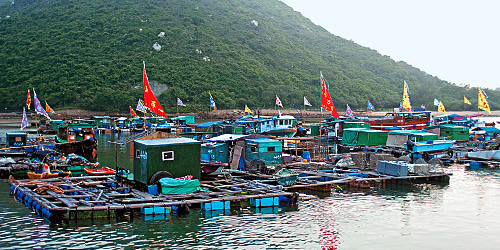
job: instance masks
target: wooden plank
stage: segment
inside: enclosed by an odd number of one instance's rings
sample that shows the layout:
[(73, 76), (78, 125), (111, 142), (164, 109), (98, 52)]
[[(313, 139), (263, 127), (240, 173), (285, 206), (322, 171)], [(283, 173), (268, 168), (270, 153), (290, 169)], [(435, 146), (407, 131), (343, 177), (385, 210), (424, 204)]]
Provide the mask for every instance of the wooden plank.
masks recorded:
[(242, 146), (238, 145), (237, 144), (234, 148), (234, 152), (232, 156), (232, 160), (230, 166), (231, 169), (234, 170), (238, 169), (239, 165), (239, 161), (242, 154), (243, 148)]

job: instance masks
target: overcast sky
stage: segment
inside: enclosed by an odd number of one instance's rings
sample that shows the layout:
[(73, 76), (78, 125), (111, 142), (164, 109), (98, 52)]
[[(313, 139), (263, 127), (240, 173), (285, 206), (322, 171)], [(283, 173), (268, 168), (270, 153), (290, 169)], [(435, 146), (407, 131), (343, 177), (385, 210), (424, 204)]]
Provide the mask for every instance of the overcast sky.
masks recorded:
[(464, 83), (485, 88), (500, 88), (500, 0), (479, 0), (473, 1), (451, 0), (420, 0), (416, 1), (400, 0), (281, 0), (316, 24), (324, 28), (333, 34), (352, 41), (360, 45), (374, 49), (383, 55), (389, 56), (396, 61), (404, 61), (411, 65), (443, 80), (458, 84)]

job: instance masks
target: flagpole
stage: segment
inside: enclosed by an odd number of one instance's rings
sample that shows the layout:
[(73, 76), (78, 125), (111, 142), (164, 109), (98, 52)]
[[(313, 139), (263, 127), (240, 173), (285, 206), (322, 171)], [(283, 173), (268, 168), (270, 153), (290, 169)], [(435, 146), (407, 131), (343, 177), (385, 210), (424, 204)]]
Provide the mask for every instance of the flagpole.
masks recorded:
[[(320, 113), (319, 130), (319, 143), (318, 152), (320, 151), (321, 143), (321, 129), (322, 113), (322, 92), (321, 94), (322, 84), (320, 79)], [(319, 156), (318, 155), (318, 160), (320, 160), (320, 154), (318, 154)], [(322, 76), (322, 72), (320, 70), (320, 76)]]
[(320, 154), (321, 147), (321, 143), (322, 135), (321, 130), (322, 114), (322, 109), (320, 106), (320, 114), (319, 131), (319, 135), (318, 152), (318, 161), (321, 161), (321, 152)]

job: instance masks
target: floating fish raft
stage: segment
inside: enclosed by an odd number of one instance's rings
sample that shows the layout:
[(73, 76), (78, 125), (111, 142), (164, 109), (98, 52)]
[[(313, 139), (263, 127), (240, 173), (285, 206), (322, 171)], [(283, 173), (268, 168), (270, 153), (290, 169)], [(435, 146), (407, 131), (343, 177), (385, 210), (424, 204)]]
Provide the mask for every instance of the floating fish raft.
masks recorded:
[(145, 215), (164, 215), (170, 213), (188, 213), (190, 207), (198, 207), (205, 211), (218, 210), (227, 210), (233, 205), (237, 205), (243, 201), (250, 201), (251, 207), (271, 207), (278, 206), (279, 202), (296, 203), (300, 194), (284, 191), (277, 187), (259, 182), (234, 179), (213, 181), (200, 185), (210, 192), (197, 192), (188, 194), (166, 195), (161, 194), (153, 195), (139, 191), (117, 182), (114, 175), (107, 176), (91, 176), (34, 180), (21, 180), (9, 179), (11, 194), (20, 200), (27, 206), (31, 208), (39, 215), (51, 221), (57, 221), (119, 217), (129, 213), (139, 211)]
[[(373, 170), (367, 170), (361, 171), (354, 169), (339, 169), (331, 168), (327, 169), (328, 165), (321, 167), (314, 166), (310, 168), (319, 168), (312, 170), (302, 170), (298, 169), (294, 170), (298, 177), (295, 182), (282, 187), (283, 190), (293, 192), (306, 192), (309, 190), (327, 192), (337, 189), (362, 188), (367, 188), (380, 186), (401, 185), (410, 185), (416, 183), (449, 183), (450, 177), (449, 173), (434, 171), (430, 171), (431, 166), (427, 164), (408, 164), (403, 162), (391, 161), (379, 161), (379, 167), (377, 171)], [(277, 180), (271, 181), (274, 176), (258, 173), (253, 173), (238, 171), (231, 171), (231, 175), (235, 178), (250, 179), (266, 181), (271, 184), (278, 185)], [(424, 174), (422, 168), (427, 168)]]

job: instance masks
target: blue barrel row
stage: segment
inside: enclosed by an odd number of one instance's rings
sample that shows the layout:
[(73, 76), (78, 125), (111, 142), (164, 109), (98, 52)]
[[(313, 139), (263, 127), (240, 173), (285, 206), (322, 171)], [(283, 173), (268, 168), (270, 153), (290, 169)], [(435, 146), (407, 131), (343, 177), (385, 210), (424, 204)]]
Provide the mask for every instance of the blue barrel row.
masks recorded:
[(11, 185), (10, 189), (11, 191), (11, 195), (13, 195), (27, 206), (34, 210), (37, 214), (41, 216), (45, 216), (46, 218), (50, 219), (53, 215), (46, 207), (42, 206), (42, 204), (33, 199), (28, 195), (24, 194), (21, 190), (16, 188), (15, 186)]

